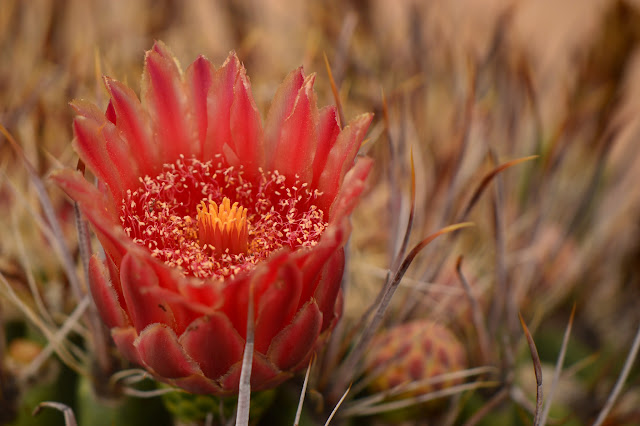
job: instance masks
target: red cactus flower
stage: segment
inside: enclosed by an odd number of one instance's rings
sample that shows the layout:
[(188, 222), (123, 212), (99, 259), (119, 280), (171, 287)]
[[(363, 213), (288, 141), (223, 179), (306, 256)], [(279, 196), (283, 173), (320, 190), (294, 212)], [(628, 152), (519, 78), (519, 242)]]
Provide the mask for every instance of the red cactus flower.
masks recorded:
[(306, 76), (300, 68), (289, 74), (275, 95), (263, 129), (245, 70), (233, 52), (218, 70), (206, 59), (200, 56), (183, 75), (173, 56), (161, 42), (146, 53), (140, 101), (133, 91), (120, 82), (105, 77), (110, 99), (105, 115), (93, 104), (77, 100), (72, 105), (78, 114), (74, 122), (75, 150), (99, 180), (95, 187), (78, 172), (65, 170), (53, 175), (56, 182), (80, 206), (102, 245), (106, 258), (92, 257), (90, 265), (90, 289), (99, 311), (124, 357), (145, 367), (160, 380), (196, 393), (227, 394), (237, 392), (247, 329), (248, 296), (253, 292), (255, 345), (251, 379), (254, 390), (275, 386), (305, 365), (314, 350), (327, 337), (342, 311), (340, 283), (344, 264), (343, 246), (350, 232), (349, 215), (356, 204), (371, 166), (370, 158), (354, 158), (373, 116), (362, 114), (341, 131), (332, 105), (318, 110), (313, 89), (315, 75)]

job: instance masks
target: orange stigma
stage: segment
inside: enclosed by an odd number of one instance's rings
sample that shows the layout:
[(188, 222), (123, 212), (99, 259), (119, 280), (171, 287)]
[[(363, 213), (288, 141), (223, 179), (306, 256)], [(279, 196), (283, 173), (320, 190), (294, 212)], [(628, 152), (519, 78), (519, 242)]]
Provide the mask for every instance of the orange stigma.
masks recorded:
[(213, 247), (216, 252), (223, 253), (227, 251), (231, 254), (247, 253), (248, 241), (247, 209), (241, 206), (235, 201), (232, 206), (229, 199), (225, 197), (219, 205), (212, 201), (205, 202), (204, 199), (197, 208), (198, 234), (198, 239), (201, 247), (208, 245)]

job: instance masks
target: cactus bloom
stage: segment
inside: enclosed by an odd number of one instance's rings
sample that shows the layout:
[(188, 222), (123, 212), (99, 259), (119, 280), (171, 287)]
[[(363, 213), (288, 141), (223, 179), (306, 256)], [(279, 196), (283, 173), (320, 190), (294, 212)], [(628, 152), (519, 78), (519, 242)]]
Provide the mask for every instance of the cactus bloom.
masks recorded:
[(318, 109), (313, 86), (315, 75), (306, 76), (301, 68), (290, 73), (276, 92), (263, 128), (244, 67), (233, 52), (218, 70), (203, 56), (194, 61), (184, 73), (164, 44), (158, 42), (146, 54), (140, 99), (125, 85), (107, 77), (104, 82), (111, 97), (104, 115), (94, 104), (75, 100), (74, 144), (79, 156), (97, 178), (97, 185), (90, 184), (79, 171), (62, 170), (52, 178), (77, 203), (98, 237), (106, 255), (91, 258), (89, 286), (95, 303), (119, 350), (129, 360), (142, 366), (160, 380), (194, 393), (232, 394), (237, 392), (246, 336), (249, 300), (253, 296), (255, 344), (251, 381), (254, 390), (276, 386), (306, 364), (313, 351), (326, 339), (340, 315), (344, 246), (350, 232), (349, 217), (358, 200), (372, 161), (356, 155), (373, 116), (362, 114), (341, 130), (333, 105)]

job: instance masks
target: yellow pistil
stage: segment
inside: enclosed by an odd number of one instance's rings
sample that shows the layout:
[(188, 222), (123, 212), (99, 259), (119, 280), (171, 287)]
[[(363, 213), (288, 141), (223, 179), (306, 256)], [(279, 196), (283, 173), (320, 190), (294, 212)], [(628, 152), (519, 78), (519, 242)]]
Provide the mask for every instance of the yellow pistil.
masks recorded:
[(198, 240), (201, 247), (209, 246), (213, 247), (216, 252), (223, 253), (227, 251), (231, 254), (247, 253), (248, 240), (247, 209), (241, 206), (235, 201), (232, 206), (229, 199), (225, 197), (219, 206), (213, 201), (206, 202), (203, 200), (197, 208), (198, 234)]

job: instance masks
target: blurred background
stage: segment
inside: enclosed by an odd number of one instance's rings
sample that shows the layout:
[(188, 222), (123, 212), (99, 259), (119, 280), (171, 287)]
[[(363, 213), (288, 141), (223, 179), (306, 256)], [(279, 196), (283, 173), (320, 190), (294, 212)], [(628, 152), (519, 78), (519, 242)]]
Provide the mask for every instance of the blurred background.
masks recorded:
[[(369, 414), (366, 397), (386, 390), (385, 372), (364, 361), (353, 379), (362, 383), (335, 424), (531, 424), (536, 411), (536, 378), (518, 312), (528, 325), (539, 354), (545, 392), (549, 393), (556, 362), (563, 351), (563, 370), (554, 389), (548, 424), (589, 424), (601, 416), (638, 332), (640, 321), (640, 60), (640, 2), (635, 0), (460, 0), (200, 1), (0, 0), (0, 122), (19, 144), (51, 201), (78, 275), (82, 276), (73, 207), (46, 178), (56, 168), (77, 166), (77, 157), (71, 148), (72, 99), (84, 98), (106, 109), (107, 96), (100, 76), (109, 74), (139, 92), (144, 53), (157, 39), (166, 42), (184, 68), (202, 54), (219, 66), (233, 49), (247, 69), (259, 109), (264, 117), (276, 88), (288, 72), (302, 65), (307, 73), (315, 73), (319, 105), (336, 103), (323, 55), (328, 59), (346, 120), (369, 110), (376, 114), (362, 151), (377, 161), (365, 198), (354, 217), (354, 232), (350, 243), (344, 319), (333, 343), (339, 360), (362, 324), (358, 322), (386, 282), (389, 269), (423, 238), (450, 224), (470, 220), (475, 226), (437, 240), (416, 256), (385, 314), (383, 329), (388, 332), (414, 320), (447, 328), (446, 342), (434, 334), (418, 337), (445, 348), (442, 358), (423, 350), (425, 369), (406, 380), (426, 379), (456, 367), (492, 367), (478, 376), (465, 376), (463, 383), (491, 383), (476, 389), (464, 389), (434, 403), (420, 403), (415, 394), (383, 397), (386, 402), (414, 398), (413, 411), (384, 408)], [(38, 401), (60, 401), (81, 413), (86, 374), (97, 380), (91, 369), (69, 367), (55, 346), (68, 341), (79, 353), (73, 360), (92, 360), (81, 326), (69, 321), (80, 301), (73, 297), (63, 257), (41, 206), (39, 189), (5, 136), (0, 136), (0, 270), (3, 278), (0, 299), (0, 424), (63, 424), (61, 414), (48, 412), (34, 419), (29, 416)], [(626, 384), (607, 412), (607, 425), (640, 424), (640, 371), (635, 365), (624, 379)], [(328, 361), (315, 375), (315, 392), (329, 401), (335, 365)], [(402, 243), (412, 203), (410, 149), (415, 167), (415, 216), (407, 250)], [(311, 403), (302, 424), (323, 424), (329, 407), (313, 408)], [(461, 384), (458, 379), (418, 390), (420, 396)], [(148, 398), (134, 403), (154, 411), (159, 398)], [(575, 315), (568, 344), (561, 343), (575, 306)], [(268, 410), (263, 424), (279, 424)], [(386, 364), (404, 365), (400, 354)], [(516, 164), (512, 161), (534, 155), (538, 157)], [(463, 365), (446, 359), (456, 353)]]

